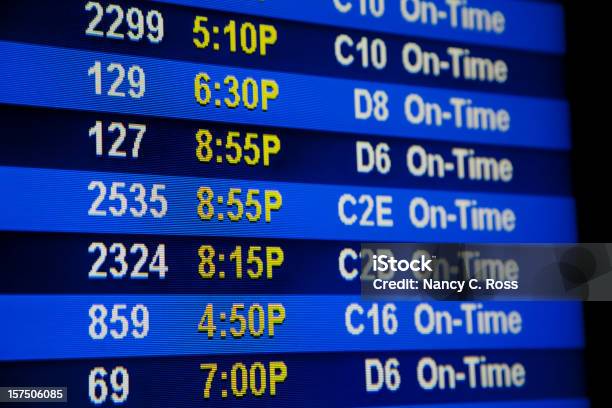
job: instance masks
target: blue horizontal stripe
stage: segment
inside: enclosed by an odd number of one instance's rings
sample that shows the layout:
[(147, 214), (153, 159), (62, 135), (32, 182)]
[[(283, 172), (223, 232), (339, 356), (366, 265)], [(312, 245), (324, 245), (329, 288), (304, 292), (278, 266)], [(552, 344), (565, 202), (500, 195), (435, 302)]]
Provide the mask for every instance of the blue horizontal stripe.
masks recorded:
[(589, 408), (589, 401), (585, 399), (568, 399), (566, 400), (549, 400), (527, 401), (501, 402), (490, 402), (482, 403), (472, 402), (468, 403), (446, 404), (409, 405), (380, 407), (378, 408)]
[[(4, 42), (0, 42), (0, 72), (7, 76), (0, 84), (0, 102), (17, 104), (194, 119), (336, 131), (491, 144), (565, 149), (569, 148), (569, 110), (567, 101), (464, 92), (364, 82), (181, 62)], [(258, 109), (252, 110), (242, 107), (232, 109), (225, 107), (222, 101), (230, 96), (223, 82), (228, 74), (234, 75), (241, 81), (249, 77), (257, 80), (268, 79), (276, 81), (279, 91), (278, 99), (268, 101), (268, 111), (262, 111), (263, 96)], [(451, 98), (459, 98), (475, 106), (497, 111), (506, 110), (510, 118), (509, 128), (500, 130), (467, 129), (465, 113), (460, 124)], [(119, 90), (126, 93), (125, 97), (107, 96), (108, 92), (118, 73), (106, 73), (109, 63), (121, 63), (126, 72), (134, 64), (144, 69), (147, 84), (144, 96), (139, 99), (129, 98), (127, 76)], [(373, 114), (368, 120), (356, 119), (355, 106), (356, 88), (373, 95), (378, 91), (385, 91), (388, 97), (388, 118), (381, 112), (382, 121), (375, 120)], [(405, 118), (405, 100), (410, 94), (424, 102), (437, 104), (447, 114), (440, 124), (422, 122), (411, 123)], [(201, 71), (210, 75), (211, 101), (207, 106), (199, 106), (194, 95), (194, 80)], [(100, 61), (102, 72), (102, 94), (95, 95), (94, 76), (88, 76), (88, 71), (96, 61)], [(363, 111), (367, 102), (361, 102)], [(411, 113), (417, 113), (414, 106)]]
[[(337, 239), (387, 242), (392, 241), (439, 242), (442, 235), (446, 242), (574, 242), (576, 238), (574, 201), (570, 198), (373, 188), (341, 186), (155, 176), (4, 167), (0, 167), (0, 188), (7, 199), (0, 201), (0, 230), (15, 230), (67, 232), (90, 232), (267, 237), (311, 239)], [(230, 216), (238, 211), (236, 206), (227, 206), (232, 188), (242, 189), (236, 196), (244, 204), (242, 216), (236, 221), (230, 221)], [(207, 206), (198, 214), (199, 201), (197, 194), (201, 187), (209, 187), (214, 195), (211, 200), (212, 210)], [(248, 189), (259, 191), (255, 198), (261, 205), (260, 216), (247, 220), (246, 214), (256, 214), (256, 206), (246, 202)], [(112, 185), (116, 182), (126, 183), (124, 187), (117, 186), (117, 191), (125, 196), (126, 204), (121, 212), (121, 199), (111, 197)], [(152, 197), (155, 183), (165, 186), (158, 192), (167, 200), (167, 210), (164, 214), (162, 203)], [(147, 208), (144, 213), (137, 199), (143, 188)], [(143, 186), (131, 192), (133, 183), (139, 183)], [(485, 209), (483, 213), (474, 214), (474, 208)], [(94, 181), (105, 187), (90, 187)], [(413, 205), (413, 218), (408, 210)], [(118, 215), (112, 216), (112, 206)], [(97, 206), (93, 204), (101, 197)]]
[[(564, 302), (527, 303), (489, 302), (484, 310), (511, 312), (516, 310), (522, 318), (521, 331), (516, 334), (467, 334), (467, 321), (457, 302), (430, 303), (436, 310), (448, 311), (456, 318), (464, 319), (463, 327), (454, 329), (452, 334), (420, 334), (415, 327), (414, 318), (416, 302), (396, 302), (397, 329), (392, 335), (383, 328), (381, 319), (378, 336), (373, 333), (372, 320), (365, 315), (373, 303), (362, 301), (358, 296), (260, 296), (172, 295), (90, 295), (86, 296), (66, 295), (8, 295), (0, 297), (0, 316), (4, 326), (9, 328), (0, 339), (1, 360), (47, 359), (99, 357), (224, 354), (290, 352), (417, 350), (528, 348), (558, 349), (583, 347), (581, 308), (580, 303)], [(274, 325), (274, 336), (270, 338), (270, 324), (265, 324), (264, 335), (258, 338), (250, 336), (248, 328), (242, 338), (232, 338), (230, 328), (239, 329), (239, 322), (229, 322), (233, 304), (244, 303), (247, 309), (238, 312), (246, 317), (251, 304), (260, 304), (267, 313), (267, 304), (281, 304), (286, 312), (284, 322)], [(138, 304), (145, 305), (149, 315), (149, 330), (145, 338), (137, 339), (128, 334), (136, 327), (129, 323), (131, 311)], [(104, 321), (108, 331), (103, 339), (95, 340), (91, 338), (89, 328), (92, 322), (89, 312), (93, 304), (104, 305), (108, 314)], [(110, 322), (114, 304), (124, 304), (128, 307), (119, 313), (128, 320), (129, 332), (125, 338), (115, 340), (110, 333), (111, 329), (122, 331), (120, 322)], [(216, 329), (211, 340), (206, 332), (198, 332), (198, 326), (208, 304), (212, 304), (212, 320), (205, 321), (215, 325)], [(360, 334), (351, 334), (346, 326), (347, 315), (352, 327), (364, 329)], [(350, 304), (357, 304), (362, 308), (361, 312), (346, 313)], [(94, 333), (100, 333), (99, 325), (93, 328)], [(380, 314), (385, 304), (379, 304)]]
[[(164, 37), (159, 43), (149, 44), (146, 38), (140, 42), (97, 37), (86, 34), (84, 29), (95, 14), (87, 11), (79, 4), (60, 8), (54, 3), (35, 0), (22, 0), (11, 7), (4, 19), (6, 23), (0, 26), (0, 40), (123, 54), (274, 71), (420, 86), (458, 89), (527, 96), (561, 98), (565, 96), (564, 62), (561, 56), (535, 54), (531, 52), (486, 47), (463, 43), (458, 40), (452, 42), (354, 30), (282, 20), (238, 15), (221, 11), (201, 10), (171, 5), (131, 2), (123, 4), (124, 10), (137, 6), (145, 12), (153, 8), (164, 16)], [(277, 33), (275, 44), (265, 47), (265, 55), (231, 51), (230, 40), (222, 28), (232, 21), (239, 27), (247, 21), (255, 27), (265, 24), (274, 27)], [(441, 60), (442, 68), (438, 76), (421, 69), (416, 72), (407, 71), (403, 61), (403, 50), (406, 44), (416, 44), (423, 52), (434, 53)], [(455, 65), (449, 52), (451, 48), (464, 50), (473, 58), (481, 58), (504, 65), (507, 75), (502, 78), (474, 79), (477, 69), (464, 68), (469, 64), (462, 59)], [(360, 52), (354, 49), (362, 37), (383, 45), (384, 64), (373, 67), (369, 61), (367, 68), (362, 66)], [(193, 34), (195, 16), (206, 16), (205, 26), (210, 32), (209, 46), (198, 49), (194, 44), (194, 38), (200, 38), (202, 33)], [(337, 53), (354, 58), (349, 65), (340, 64)], [(354, 44), (345, 44), (336, 51), (337, 40), (347, 40), (347, 35)], [(102, 31), (108, 17), (104, 17), (99, 27)], [(458, 68), (461, 74), (456, 77), (452, 72)], [(414, 63), (418, 56), (412, 55), (409, 59)], [(66, 27), (66, 30), (57, 30), (58, 26)]]

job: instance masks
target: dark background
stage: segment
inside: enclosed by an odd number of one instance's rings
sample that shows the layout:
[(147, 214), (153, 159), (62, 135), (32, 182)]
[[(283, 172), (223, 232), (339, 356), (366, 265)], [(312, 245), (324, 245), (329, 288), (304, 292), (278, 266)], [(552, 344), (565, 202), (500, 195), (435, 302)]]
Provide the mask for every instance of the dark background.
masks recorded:
[[(604, 2), (588, 2), (573, 0), (565, 0), (568, 42), (568, 93), (572, 110), (573, 154), (573, 186), (577, 202), (579, 233), (580, 242), (612, 242), (612, 194), (608, 189), (608, 181), (611, 187), (612, 161), (608, 154), (609, 148), (612, 144), (608, 139), (612, 133), (605, 123), (610, 114), (606, 112), (612, 104), (606, 101), (611, 65), (597, 62), (610, 50), (609, 43), (612, 21), (608, 19)], [(609, 343), (612, 302), (585, 302), (584, 307), (587, 345), (586, 350), (587, 378), (589, 393), (593, 407), (611, 407), (612, 401), (609, 377), (607, 373), (611, 359)]]

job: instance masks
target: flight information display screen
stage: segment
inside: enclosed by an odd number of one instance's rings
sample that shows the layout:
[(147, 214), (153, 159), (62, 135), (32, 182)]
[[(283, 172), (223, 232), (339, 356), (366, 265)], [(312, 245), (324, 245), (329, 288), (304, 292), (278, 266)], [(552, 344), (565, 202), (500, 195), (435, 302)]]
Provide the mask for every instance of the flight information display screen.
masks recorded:
[[(361, 268), (374, 254), (361, 251), (362, 243), (560, 243), (576, 241), (575, 206), (570, 183), (570, 116), (565, 87), (565, 35), (563, 6), (551, 0), (279, 0), (55, 1), (2, 1), (0, 12), (0, 403), (19, 401), (36, 405), (164, 407), (272, 406), (395, 406), (587, 408), (584, 386), (582, 312), (579, 302), (371, 301), (361, 296), (361, 282), (377, 277)], [(482, 258), (476, 253), (465, 258), (465, 267), (492, 274), (514, 269), (514, 265)]]

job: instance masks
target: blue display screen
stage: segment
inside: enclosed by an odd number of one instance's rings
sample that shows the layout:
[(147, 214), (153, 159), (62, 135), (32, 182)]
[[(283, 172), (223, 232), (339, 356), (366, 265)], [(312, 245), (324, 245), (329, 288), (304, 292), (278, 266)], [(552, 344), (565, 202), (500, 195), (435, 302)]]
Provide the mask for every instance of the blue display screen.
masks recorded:
[[(566, 91), (564, 9), (558, 2), (529, 0), (282, 0), (52, 1), (4, 1), (0, 11), (0, 403), (20, 401), (34, 405), (165, 407), (271, 406), (586, 408), (582, 306), (576, 302), (508, 301), (375, 300), (361, 296), (361, 281), (374, 278), (361, 267), (374, 255), (361, 251), (361, 243), (571, 243), (577, 240), (575, 201), (572, 195), (570, 114)], [(475, 254), (469, 261), (476, 268), (504, 266)]]

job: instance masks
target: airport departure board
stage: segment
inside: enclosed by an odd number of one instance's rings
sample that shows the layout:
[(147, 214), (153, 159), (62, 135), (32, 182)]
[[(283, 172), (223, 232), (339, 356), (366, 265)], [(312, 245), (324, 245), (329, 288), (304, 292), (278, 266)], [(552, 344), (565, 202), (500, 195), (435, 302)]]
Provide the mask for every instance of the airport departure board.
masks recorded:
[[(1, 401), (34, 406), (222, 407), (271, 406), (585, 408), (582, 307), (574, 302), (379, 301), (362, 298), (360, 283), (375, 277), (360, 267), (374, 255), (360, 250), (362, 243), (560, 243), (576, 241), (575, 207), (570, 182), (570, 116), (565, 87), (565, 35), (563, 6), (551, 0), (254, 0), (80, 1), (6, 0), (0, 6), (0, 372)], [(472, 254), (464, 264), (484, 274), (497, 274), (509, 265)]]

